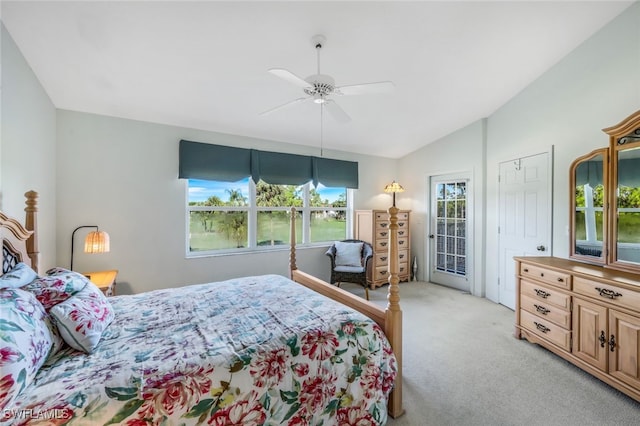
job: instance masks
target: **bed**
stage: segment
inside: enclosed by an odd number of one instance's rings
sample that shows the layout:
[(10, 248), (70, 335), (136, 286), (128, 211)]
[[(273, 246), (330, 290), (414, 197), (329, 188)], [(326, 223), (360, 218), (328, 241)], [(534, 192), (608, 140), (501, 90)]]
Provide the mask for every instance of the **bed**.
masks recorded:
[[(22, 389), (7, 406), (6, 390), (1, 421), (11, 424), (125, 424), (129, 425), (172, 424), (248, 425), (275, 424), (308, 425), (325, 424), (385, 424), (388, 416), (401, 415), (401, 321), (397, 283), (392, 273), (388, 308), (384, 310), (297, 269), (294, 242), (290, 258), (291, 279), (275, 275), (249, 277), (97, 300), (105, 310), (102, 319), (111, 317), (92, 347), (72, 347), (61, 343), (59, 336), (51, 338), (53, 347), (37, 367), (22, 378)], [(24, 262), (37, 272), (38, 260), (36, 205), (37, 193), (27, 192), (27, 218), (24, 226), (0, 212), (0, 227), (3, 243), (3, 273)], [(58, 318), (60, 307), (84, 293), (99, 299), (83, 276), (55, 267), (43, 276), (66, 277), (65, 291), (82, 288), (63, 302), (52, 303), (39, 297), (46, 312), (29, 311), (30, 318), (56, 318), (48, 326), (68, 338), (65, 323)], [(11, 333), (11, 325), (0, 321), (0, 364), (11, 359), (12, 353), (1, 347)], [(0, 290), (0, 306), (8, 293), (27, 298), (40, 293), (28, 291), (37, 280), (21, 288)], [(0, 374), (0, 399), (10, 379)], [(24, 358), (30, 359), (45, 351), (41, 349)]]

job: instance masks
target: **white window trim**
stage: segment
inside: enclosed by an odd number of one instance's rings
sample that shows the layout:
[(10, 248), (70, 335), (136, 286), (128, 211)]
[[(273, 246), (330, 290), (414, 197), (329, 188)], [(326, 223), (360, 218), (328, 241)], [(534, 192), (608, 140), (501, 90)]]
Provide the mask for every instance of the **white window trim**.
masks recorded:
[[(256, 184), (249, 178), (249, 206), (224, 206), (214, 207), (218, 211), (248, 211), (248, 246), (244, 248), (235, 248), (193, 252), (189, 251), (190, 235), (190, 211), (210, 211), (211, 207), (197, 206), (189, 206), (189, 181), (185, 178), (185, 244), (185, 255), (187, 259), (195, 258), (237, 255), (289, 250), (291, 244), (286, 244), (274, 246), (257, 246), (257, 215), (259, 211), (288, 211), (291, 207), (262, 207), (256, 206)], [(345, 239), (353, 237), (353, 212), (354, 190), (346, 187), (346, 196), (347, 204), (346, 208), (338, 207), (309, 207), (309, 200), (311, 184), (310, 182), (303, 186), (303, 207), (296, 207), (302, 218), (302, 229), (303, 235), (302, 243), (296, 244), (296, 248), (306, 249), (304, 248), (327, 247), (332, 244), (332, 241), (316, 242), (310, 242), (311, 211), (345, 211), (346, 219)]]

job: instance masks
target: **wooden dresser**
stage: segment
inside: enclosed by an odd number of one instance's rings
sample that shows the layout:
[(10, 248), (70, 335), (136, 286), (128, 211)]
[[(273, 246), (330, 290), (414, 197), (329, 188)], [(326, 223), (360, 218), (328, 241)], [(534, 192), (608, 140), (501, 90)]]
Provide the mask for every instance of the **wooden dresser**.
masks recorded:
[(516, 257), (516, 319), (515, 336), (539, 344), (640, 402), (640, 275), (553, 257)]
[[(368, 242), (372, 245), (374, 253), (373, 259), (369, 263), (367, 273), (367, 282), (372, 289), (380, 286), (388, 282), (390, 272), (388, 267), (389, 221), (389, 213), (385, 210), (355, 210), (355, 238)], [(408, 281), (410, 276), (410, 210), (400, 210), (398, 214), (399, 276), (400, 281)]]

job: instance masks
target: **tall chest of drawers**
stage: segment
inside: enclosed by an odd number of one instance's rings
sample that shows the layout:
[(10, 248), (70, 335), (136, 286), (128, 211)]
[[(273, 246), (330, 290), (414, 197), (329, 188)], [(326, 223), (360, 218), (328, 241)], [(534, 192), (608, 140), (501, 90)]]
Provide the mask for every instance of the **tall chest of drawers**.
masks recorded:
[[(355, 238), (371, 243), (374, 252), (373, 259), (369, 263), (367, 273), (367, 282), (372, 289), (387, 283), (390, 272), (388, 255), (389, 233), (389, 213), (384, 210), (355, 210)], [(400, 210), (398, 214), (398, 231), (399, 277), (400, 281), (408, 281), (410, 276), (410, 210)]]
[(559, 258), (547, 257), (516, 257), (516, 319), (515, 336), (537, 343), (640, 402), (640, 276), (633, 274)]

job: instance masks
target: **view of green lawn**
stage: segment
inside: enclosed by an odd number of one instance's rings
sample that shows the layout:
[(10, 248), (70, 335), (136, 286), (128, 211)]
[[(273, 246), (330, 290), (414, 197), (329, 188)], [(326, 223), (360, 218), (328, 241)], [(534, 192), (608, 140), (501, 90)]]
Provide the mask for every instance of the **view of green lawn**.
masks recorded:
[[(246, 212), (220, 212), (210, 213), (192, 212), (190, 223), (190, 252), (229, 249), (247, 246)], [(258, 216), (257, 245), (262, 246), (289, 244), (290, 232), (289, 214), (282, 212), (259, 212)], [(331, 217), (324, 217), (320, 213), (316, 219), (312, 217), (310, 242), (317, 242), (341, 240), (345, 238), (346, 232), (346, 221)], [(297, 243), (302, 243), (302, 220), (299, 213), (296, 222), (296, 237)], [(230, 216), (235, 216), (234, 224), (244, 224), (236, 229), (228, 227)], [(207, 216), (206, 227), (202, 219)]]

